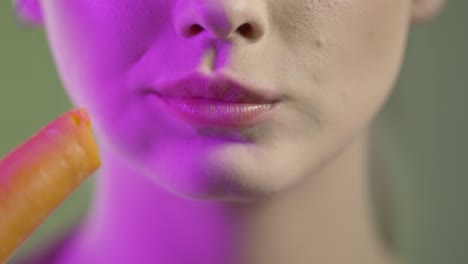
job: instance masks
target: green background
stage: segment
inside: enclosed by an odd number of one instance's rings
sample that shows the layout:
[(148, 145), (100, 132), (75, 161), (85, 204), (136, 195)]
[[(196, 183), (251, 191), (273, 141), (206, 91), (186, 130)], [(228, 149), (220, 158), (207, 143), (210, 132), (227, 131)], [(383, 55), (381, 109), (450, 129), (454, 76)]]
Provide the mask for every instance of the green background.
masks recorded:
[[(385, 150), (384, 160), (392, 178), (387, 179), (392, 211), (383, 211), (384, 221), (392, 224), (391, 234), (400, 253), (408, 262), (418, 264), (468, 264), (468, 168), (467, 149), (468, 122), (466, 117), (468, 94), (468, 14), (468, 1), (450, 0), (447, 9), (439, 18), (429, 25), (414, 27), (411, 35), (406, 59), (400, 80), (392, 97), (376, 122), (378, 134)], [(52, 61), (42, 30), (25, 27), (15, 22), (9, 1), (0, 1), (0, 157), (30, 136), (42, 126), (71, 107), (63, 91)], [(58, 209), (39, 229), (17, 253), (24, 254), (65, 231), (85, 212), (92, 192), (93, 182), (92, 177)], [(379, 188), (374, 190), (381, 197)]]

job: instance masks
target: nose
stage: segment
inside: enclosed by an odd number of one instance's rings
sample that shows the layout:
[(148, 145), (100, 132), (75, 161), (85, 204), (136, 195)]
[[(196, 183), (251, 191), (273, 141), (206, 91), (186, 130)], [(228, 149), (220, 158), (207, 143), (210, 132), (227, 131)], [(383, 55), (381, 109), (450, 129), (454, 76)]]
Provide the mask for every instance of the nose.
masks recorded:
[(231, 39), (237, 37), (243, 38), (251, 41), (260, 39), (265, 33), (267, 25), (266, 19), (260, 1), (256, 0), (179, 0), (174, 8), (174, 24), (177, 34), (185, 38), (191, 38), (203, 34), (208, 34), (212, 37), (222, 39)]

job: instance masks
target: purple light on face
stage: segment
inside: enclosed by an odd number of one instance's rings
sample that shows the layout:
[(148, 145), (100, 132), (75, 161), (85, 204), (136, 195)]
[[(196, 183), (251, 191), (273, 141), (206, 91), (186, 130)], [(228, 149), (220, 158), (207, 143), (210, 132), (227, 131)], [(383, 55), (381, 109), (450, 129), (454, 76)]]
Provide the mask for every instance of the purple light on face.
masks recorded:
[[(114, 0), (110, 1), (76, 0), (60, 1), (17, 0), (16, 9), (29, 21), (38, 24), (42, 21), (41, 9), (47, 15), (46, 32), (67, 92), (74, 104), (84, 107), (91, 113), (103, 151), (104, 167), (99, 174), (99, 182), (92, 209), (76, 241), (63, 256), (67, 261), (82, 257), (77, 263), (191, 263), (196, 258), (207, 264), (218, 263), (230, 264), (239, 246), (237, 239), (242, 220), (226, 208), (226, 200), (250, 198), (250, 189), (237, 179), (246, 175), (252, 159), (245, 159), (248, 166), (239, 166), (238, 153), (258, 157), (254, 146), (255, 132), (263, 128), (260, 124), (254, 132), (253, 117), (262, 112), (270, 102), (253, 94), (267, 94), (273, 90), (271, 85), (253, 81), (236, 63), (236, 47), (248, 47), (258, 35), (251, 32), (263, 32), (262, 19), (239, 8), (244, 8), (234, 1), (205, 0), (195, 1)], [(191, 95), (220, 98), (192, 99), (174, 98), (169, 106), (154, 95), (167, 83), (199, 74), (205, 77), (192, 81), (198, 84), (202, 78), (215, 84), (198, 87), (190, 81), (169, 85), (167, 92), (177, 97)], [(189, 198), (215, 200), (210, 202), (195, 201)], [(151, 88), (151, 94), (144, 91)]]
[(189, 3), (180, 0), (174, 8), (175, 30), (181, 36), (187, 39), (191, 43), (200, 41), (195, 38), (204, 38), (208, 45), (217, 50), (216, 54), (208, 52), (204, 59), (210, 60), (210, 70), (217, 70), (224, 67), (228, 61), (229, 54), (232, 44), (228, 40), (237, 29), (234, 21), (230, 18), (225, 6), (221, 5), (215, 1), (202, 1), (198, 2), (194, 1)]
[(14, 4), (15, 14), (19, 21), (33, 25), (39, 26), (42, 22), (42, 16), (39, 4), (39, 1), (33, 0), (15, 0)]

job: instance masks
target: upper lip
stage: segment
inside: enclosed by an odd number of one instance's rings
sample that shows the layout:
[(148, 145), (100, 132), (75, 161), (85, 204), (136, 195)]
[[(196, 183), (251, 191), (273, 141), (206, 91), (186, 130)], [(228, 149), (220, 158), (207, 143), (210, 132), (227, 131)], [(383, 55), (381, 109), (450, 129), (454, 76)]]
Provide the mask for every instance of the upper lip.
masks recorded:
[(152, 86), (155, 86), (144, 91), (155, 93), (163, 97), (190, 98), (197, 98), (213, 100), (217, 100), (236, 103), (269, 104), (278, 102), (280, 97), (270, 91), (257, 89), (243, 84), (225, 75), (218, 74), (210, 77), (199, 73), (195, 73), (174, 81), (159, 83)]

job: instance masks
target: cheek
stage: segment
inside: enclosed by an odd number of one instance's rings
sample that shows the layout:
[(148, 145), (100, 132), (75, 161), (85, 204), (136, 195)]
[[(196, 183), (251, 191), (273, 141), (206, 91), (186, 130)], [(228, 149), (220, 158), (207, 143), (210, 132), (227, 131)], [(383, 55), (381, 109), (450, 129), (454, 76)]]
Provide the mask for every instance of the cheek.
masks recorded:
[[(271, 72), (282, 73), (279, 85), (291, 96), (290, 113), (282, 121), (290, 125), (283, 135), (294, 133), (294, 137), (289, 138), (285, 144), (295, 145), (293, 151), (300, 151), (306, 158), (300, 163), (312, 170), (339, 152), (342, 147), (365, 129), (383, 104), (395, 83), (401, 64), (409, 26), (409, 1), (379, 1), (367, 0), (345, 1), (330, 1), (298, 1), (284, 2), (278, 1), (278, 9), (296, 8), (285, 12), (295, 14), (295, 19), (300, 21), (295, 28), (287, 23), (274, 27), (275, 41), (271, 42), (273, 46), (269, 50), (281, 54), (273, 64), (277, 68)], [(315, 11), (303, 12), (307, 8), (297, 3), (315, 3), (310, 9)]]
[[(140, 59), (144, 52), (156, 36), (164, 35), (167, 28), (168, 15), (168, 6), (161, 1), (153, 2), (135, 0), (130, 7), (127, 0), (101, 1), (84, 0), (76, 1), (65, 1), (45, 1), (43, 6), (48, 38), (58, 70), (68, 94), (75, 105), (86, 107), (92, 114), (98, 129), (111, 135), (117, 137), (117, 130), (129, 131), (128, 127), (136, 128), (149, 122), (141, 122), (142, 114), (135, 109), (130, 108), (140, 98), (128, 81), (128, 77), (131, 67)], [(122, 132), (121, 140), (130, 137)], [(150, 3), (159, 6), (149, 8)]]
[[(410, 8), (408, 1), (373, 1), (369, 0), (347, 1), (308, 1), (313, 3), (309, 13), (303, 12), (303, 21), (309, 22), (301, 24), (295, 40), (288, 44), (294, 47), (291, 56), (293, 61), (300, 61), (302, 67), (307, 69), (308, 89), (304, 89), (304, 104), (307, 99), (309, 104), (314, 106), (322, 126), (330, 126), (324, 133), (329, 133), (332, 129), (336, 131), (344, 131), (355, 130), (364, 126), (378, 110), (390, 92), (398, 75), (402, 60), (409, 26)], [(314, 28), (307, 31), (307, 27)]]
[[(45, 1), (43, 8), (48, 37), (58, 69), (67, 89), (71, 90), (73, 100), (90, 97), (103, 90), (110, 85), (102, 85), (123, 76), (133, 63), (139, 60), (143, 53), (155, 36), (161, 34), (162, 28), (168, 17), (163, 15), (171, 13), (159, 11), (169, 8), (158, 2), (158, 8), (149, 8), (145, 1), (138, 0), (132, 1), (131, 7), (125, 0), (105, 1), (79, 0), (81, 1)], [(159, 10), (158, 15), (154, 14), (152, 10)], [(117, 91), (113, 88), (107, 93)], [(96, 91), (96, 86), (100, 86)]]
[(343, 124), (350, 123), (354, 120), (358, 122), (366, 122), (376, 113), (392, 89), (399, 73), (406, 44), (409, 25), (409, 7), (407, 1), (366, 1), (356, 1), (363, 3), (354, 9), (348, 10), (340, 26), (336, 28), (335, 37), (330, 48), (330, 67), (323, 81), (332, 87), (325, 92), (325, 96), (336, 100), (336, 102), (330, 102), (329, 108), (333, 115), (340, 117)]

